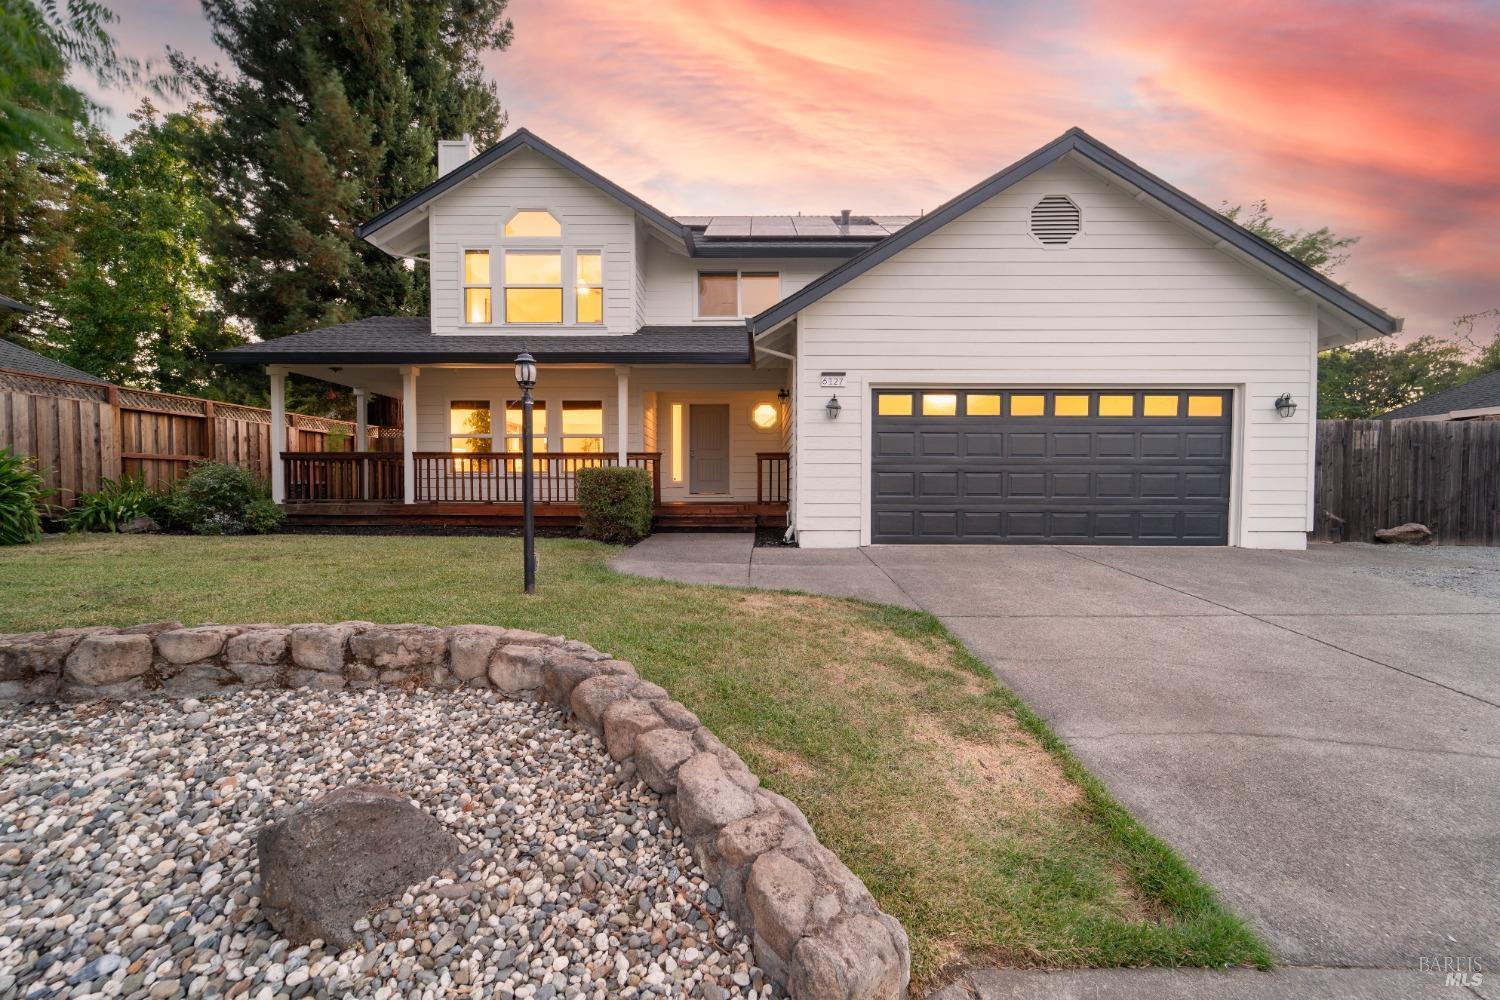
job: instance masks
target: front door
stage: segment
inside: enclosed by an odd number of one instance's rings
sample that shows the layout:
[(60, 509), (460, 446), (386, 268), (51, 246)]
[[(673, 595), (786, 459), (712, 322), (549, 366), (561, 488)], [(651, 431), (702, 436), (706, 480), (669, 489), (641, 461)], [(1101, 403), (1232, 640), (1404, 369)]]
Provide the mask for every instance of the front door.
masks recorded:
[(691, 494), (727, 494), (729, 490), (729, 406), (725, 404), (689, 404), (689, 488)]

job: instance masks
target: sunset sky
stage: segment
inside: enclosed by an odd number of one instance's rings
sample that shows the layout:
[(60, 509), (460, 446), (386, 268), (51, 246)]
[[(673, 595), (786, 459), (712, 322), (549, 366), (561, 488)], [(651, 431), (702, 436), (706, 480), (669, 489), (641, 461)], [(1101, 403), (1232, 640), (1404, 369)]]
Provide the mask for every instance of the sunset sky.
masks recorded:
[[(1407, 318), (1407, 335), (1448, 332), (1452, 317), (1500, 304), (1500, 2), (1344, 3), (1310, 0), (1020, 3), (971, 0), (653, 0), (644, 4), (573, 0), (511, 0), (515, 44), (487, 59), (513, 127), (525, 126), (656, 205), (676, 213), (905, 213), (929, 209), (1076, 124), (1210, 205), (1267, 199), (1280, 223), (1361, 235), (1351, 262), (1335, 276), (1365, 297)], [(158, 57), (168, 44), (211, 61), (217, 58), (196, 0), (117, 0), (121, 45), (136, 57)], [(107, 101), (122, 113), (134, 100), (117, 94)]]

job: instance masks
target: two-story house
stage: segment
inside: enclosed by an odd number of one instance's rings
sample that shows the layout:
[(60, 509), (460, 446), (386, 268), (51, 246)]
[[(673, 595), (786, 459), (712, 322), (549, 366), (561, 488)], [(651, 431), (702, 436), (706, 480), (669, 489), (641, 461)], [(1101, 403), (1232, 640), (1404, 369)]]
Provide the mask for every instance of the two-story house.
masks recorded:
[[(290, 371), (401, 400), (401, 451), (288, 456), (273, 465), (275, 495), (295, 516), (358, 523), (500, 521), (517, 515), (521, 477), (530, 474), (551, 521), (574, 518), (572, 474), (583, 465), (626, 463), (647, 469), (654, 481), (662, 524), (785, 524), (804, 547), (898, 542), (1065, 542), (1302, 547), (1311, 522), (1317, 350), (1398, 331), (1402, 323), (1075, 129), (925, 215), (669, 216), (524, 129), (476, 156), (468, 141), (440, 143), (437, 181), (359, 227), (362, 239), (430, 270), (432, 298), (428, 317), (374, 317), (223, 351), (218, 360), (267, 365), (277, 410)], [(521, 463), (521, 411), (512, 362), (524, 350), (538, 360), (532, 470)]]

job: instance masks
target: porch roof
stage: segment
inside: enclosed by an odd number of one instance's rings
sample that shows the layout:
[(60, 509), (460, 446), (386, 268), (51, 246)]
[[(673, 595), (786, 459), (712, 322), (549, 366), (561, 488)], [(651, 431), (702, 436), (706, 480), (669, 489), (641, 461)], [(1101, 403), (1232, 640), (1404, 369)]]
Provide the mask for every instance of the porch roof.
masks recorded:
[(629, 334), (587, 334), (545, 331), (494, 335), (483, 334), (433, 335), (429, 318), (377, 316), (211, 353), (210, 359), (221, 364), (440, 364), (445, 363), (510, 364), (519, 352), (529, 351), (540, 364), (749, 364), (752, 358), (750, 341), (746, 326), (645, 326)]

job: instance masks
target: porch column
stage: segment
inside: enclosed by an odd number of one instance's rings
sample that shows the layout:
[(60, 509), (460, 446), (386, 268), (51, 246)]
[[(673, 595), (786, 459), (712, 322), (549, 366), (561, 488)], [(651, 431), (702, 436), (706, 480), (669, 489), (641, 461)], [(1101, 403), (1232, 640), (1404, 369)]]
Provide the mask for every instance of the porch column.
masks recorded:
[(415, 465), (414, 458), (417, 421), (417, 404), (416, 381), (421, 369), (414, 367), (401, 367), (402, 387), (403, 489), (404, 487), (404, 504), (415, 504)]
[(630, 367), (620, 366), (615, 369), (617, 381), (617, 441), (618, 463), (622, 468), (627, 465), (629, 446), (629, 385)]
[(284, 503), (286, 498), (284, 461), (281, 454), (286, 450), (287, 436), (285, 396), (286, 370), (280, 366), (268, 366), (267, 371), (270, 383), (271, 437), (271, 482), (273, 503)]
[(354, 388), (354, 395), (356, 411), (355, 450), (361, 452), (368, 451), (368, 412), (369, 390), (365, 388)]

